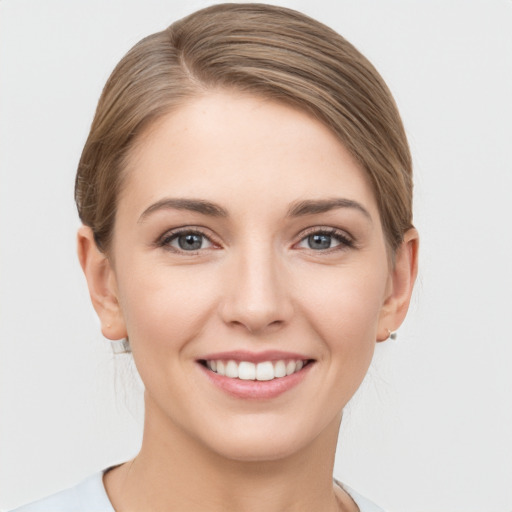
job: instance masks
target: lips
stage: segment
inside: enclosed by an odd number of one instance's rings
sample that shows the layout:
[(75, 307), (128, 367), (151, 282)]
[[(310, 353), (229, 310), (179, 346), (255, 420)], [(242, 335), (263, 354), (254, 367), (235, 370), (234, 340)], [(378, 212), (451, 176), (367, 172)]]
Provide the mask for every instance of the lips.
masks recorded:
[(297, 385), (309, 371), (315, 361), (300, 354), (270, 351), (259, 353), (251, 353), (238, 351), (213, 354), (207, 356), (197, 361), (211, 382), (224, 391), (239, 398), (267, 399), (275, 397)]

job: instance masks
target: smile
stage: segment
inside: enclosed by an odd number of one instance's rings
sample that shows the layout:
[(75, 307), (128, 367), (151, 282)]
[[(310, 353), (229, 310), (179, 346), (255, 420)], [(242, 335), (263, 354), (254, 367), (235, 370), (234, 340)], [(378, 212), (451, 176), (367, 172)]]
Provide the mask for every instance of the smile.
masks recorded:
[(248, 381), (269, 381), (286, 377), (298, 372), (311, 361), (310, 360), (294, 359), (271, 361), (264, 361), (256, 363), (248, 361), (242, 361), (215, 359), (211, 359), (203, 362), (208, 369), (217, 374), (232, 379), (238, 379)]
[(275, 350), (269, 350), (261, 352), (254, 352), (241, 350), (212, 353), (196, 360), (209, 382), (222, 391), (235, 398), (246, 400), (266, 400), (273, 399), (293, 389), (306, 379), (317, 361), (304, 354)]

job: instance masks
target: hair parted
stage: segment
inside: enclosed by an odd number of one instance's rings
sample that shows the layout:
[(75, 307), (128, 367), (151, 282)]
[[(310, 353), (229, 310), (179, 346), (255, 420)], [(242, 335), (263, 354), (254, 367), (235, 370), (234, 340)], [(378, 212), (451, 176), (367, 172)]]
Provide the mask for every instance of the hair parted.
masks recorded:
[(316, 117), (334, 132), (367, 174), (374, 191), (388, 245), (393, 252), (400, 245), (405, 231), (412, 226), (412, 163), (406, 136), (396, 105), (385, 83), (371, 63), (344, 38), (323, 24), (291, 9), (261, 4), (230, 4), (217, 5), (200, 10), (174, 23), (165, 30), (144, 38), (127, 53), (113, 71), (102, 92), (88, 138), (82, 153), (76, 177), (75, 198), (80, 218), (84, 224), (91, 227), (99, 248), (107, 252), (112, 237), (118, 197), (122, 186), (127, 159), (138, 137), (148, 125), (192, 98), (210, 90), (231, 89), (287, 103)]

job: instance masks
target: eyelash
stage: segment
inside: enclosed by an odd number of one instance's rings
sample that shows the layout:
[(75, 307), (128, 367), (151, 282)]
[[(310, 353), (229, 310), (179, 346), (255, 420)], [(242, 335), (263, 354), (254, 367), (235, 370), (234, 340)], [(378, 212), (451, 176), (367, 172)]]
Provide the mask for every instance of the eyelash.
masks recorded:
[(181, 236), (188, 235), (196, 235), (201, 237), (210, 243), (214, 247), (218, 248), (219, 246), (212, 238), (212, 237), (200, 229), (196, 228), (186, 227), (165, 232), (156, 242), (157, 246), (169, 251), (181, 254), (194, 255), (198, 254), (203, 248), (195, 250), (185, 250), (170, 246), (170, 244)]
[(316, 235), (323, 235), (328, 236), (336, 240), (340, 245), (321, 250), (317, 250), (310, 248), (308, 250), (320, 253), (328, 253), (336, 251), (340, 251), (355, 247), (355, 242), (352, 237), (340, 230), (335, 228), (322, 228), (314, 227), (305, 232), (298, 243), (299, 244), (305, 241), (310, 237)]
[[(197, 235), (208, 241), (214, 248), (219, 248), (220, 244), (216, 243), (211, 236), (200, 229), (196, 228), (187, 227), (168, 231), (157, 240), (155, 245), (170, 251), (181, 254), (195, 255), (207, 248), (202, 248), (195, 250), (185, 250), (170, 246), (170, 244), (181, 236), (188, 235)], [(332, 238), (339, 242), (339, 245), (325, 249), (317, 249), (307, 248), (307, 250), (319, 253), (327, 253), (344, 250), (348, 248), (354, 248), (355, 244), (354, 240), (344, 232), (334, 228), (322, 228), (314, 227), (303, 233), (299, 241), (293, 245), (295, 247), (305, 241), (310, 237), (316, 235), (324, 235)]]

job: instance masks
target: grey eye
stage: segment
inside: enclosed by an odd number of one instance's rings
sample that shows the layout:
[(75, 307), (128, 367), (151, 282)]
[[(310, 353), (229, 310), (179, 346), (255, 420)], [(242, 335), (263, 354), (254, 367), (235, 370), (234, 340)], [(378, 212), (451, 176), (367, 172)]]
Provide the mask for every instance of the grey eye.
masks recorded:
[(325, 251), (336, 248), (340, 249), (353, 247), (353, 242), (341, 232), (335, 231), (324, 231), (320, 230), (305, 236), (299, 243), (297, 247), (317, 251)]
[(199, 231), (183, 229), (176, 232), (170, 232), (164, 235), (158, 243), (159, 246), (173, 251), (179, 253), (199, 251), (212, 248), (214, 245), (211, 239), (206, 235)]
[(198, 234), (194, 233), (189, 233), (180, 235), (176, 238), (179, 248), (185, 251), (191, 251), (198, 250), (203, 248), (204, 239), (203, 235)]
[(326, 234), (314, 234), (307, 237), (307, 244), (310, 249), (319, 250), (323, 250), (331, 248), (332, 241), (333, 241), (331, 236)]

